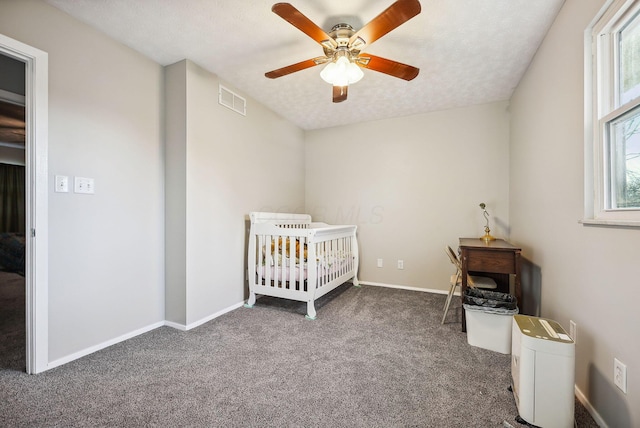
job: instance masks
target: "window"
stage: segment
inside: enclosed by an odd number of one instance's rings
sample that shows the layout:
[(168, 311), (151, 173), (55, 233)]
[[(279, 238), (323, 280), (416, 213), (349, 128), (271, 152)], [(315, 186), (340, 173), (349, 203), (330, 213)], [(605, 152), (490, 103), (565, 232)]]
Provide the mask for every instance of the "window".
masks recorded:
[(592, 61), (586, 63), (585, 75), (586, 109), (586, 133), (587, 145), (585, 155), (585, 218), (582, 223), (630, 226), (640, 226), (640, 0), (609, 0), (585, 34), (585, 49)]

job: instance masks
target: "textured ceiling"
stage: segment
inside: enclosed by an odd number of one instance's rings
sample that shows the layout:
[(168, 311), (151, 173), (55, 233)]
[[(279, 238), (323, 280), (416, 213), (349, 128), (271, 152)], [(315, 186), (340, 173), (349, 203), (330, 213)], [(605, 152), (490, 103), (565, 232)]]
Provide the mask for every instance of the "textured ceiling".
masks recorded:
[[(418, 77), (408, 82), (369, 70), (361, 81), (350, 87), (347, 102), (332, 104), (331, 86), (319, 78), (322, 65), (273, 80), (264, 77), (265, 72), (324, 54), (319, 44), (272, 12), (272, 0), (47, 0), (51, 4), (163, 65), (171, 64), (186, 58), (217, 75), (222, 79), (304, 129), (315, 129), (478, 104), (508, 99), (519, 81), (565, 0), (421, 0), (422, 12), (368, 47), (363, 51), (421, 68)], [(393, 0), (290, 0), (292, 4), (310, 19), (328, 32), (334, 23), (345, 22), (358, 29), (389, 6)]]

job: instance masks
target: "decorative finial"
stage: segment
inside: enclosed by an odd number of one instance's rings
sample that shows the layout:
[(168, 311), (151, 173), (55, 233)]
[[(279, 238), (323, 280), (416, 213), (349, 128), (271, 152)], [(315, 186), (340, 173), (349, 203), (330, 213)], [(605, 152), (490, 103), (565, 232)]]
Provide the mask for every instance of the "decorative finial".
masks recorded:
[(480, 207), (483, 211), (483, 215), (485, 218), (486, 224), (484, 228), (485, 233), (480, 239), (486, 242), (495, 241), (493, 240), (497, 239), (490, 234), (489, 221), (489, 214), (486, 209), (486, 204), (483, 202), (479, 204)]

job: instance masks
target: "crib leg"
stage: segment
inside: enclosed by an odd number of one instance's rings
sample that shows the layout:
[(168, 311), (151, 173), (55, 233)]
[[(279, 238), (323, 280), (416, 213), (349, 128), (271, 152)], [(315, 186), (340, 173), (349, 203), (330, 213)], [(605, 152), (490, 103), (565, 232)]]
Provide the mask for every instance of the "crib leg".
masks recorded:
[(255, 305), (256, 297), (255, 293), (251, 292), (250, 291), (250, 295), (247, 301), (244, 305), (245, 308), (251, 308)]
[(316, 318), (316, 312), (313, 299), (307, 302), (307, 315), (305, 315), (305, 318), (311, 320), (315, 320)]
[(353, 280), (352, 281), (353, 285), (356, 287), (360, 288), (362, 286), (359, 283), (357, 276), (354, 276)]

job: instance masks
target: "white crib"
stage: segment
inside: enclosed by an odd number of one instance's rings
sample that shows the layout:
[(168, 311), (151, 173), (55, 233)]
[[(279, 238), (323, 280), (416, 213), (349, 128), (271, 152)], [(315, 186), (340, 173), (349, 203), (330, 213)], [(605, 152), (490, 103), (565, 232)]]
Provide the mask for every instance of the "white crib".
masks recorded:
[(307, 302), (307, 319), (316, 319), (315, 300), (351, 279), (355, 286), (359, 286), (357, 276), (359, 259), (355, 225), (333, 226), (323, 223), (311, 222), (311, 215), (259, 212), (251, 212), (250, 216), (251, 224), (248, 248), (248, 277), (250, 294), (245, 307), (253, 308), (258, 294)]

